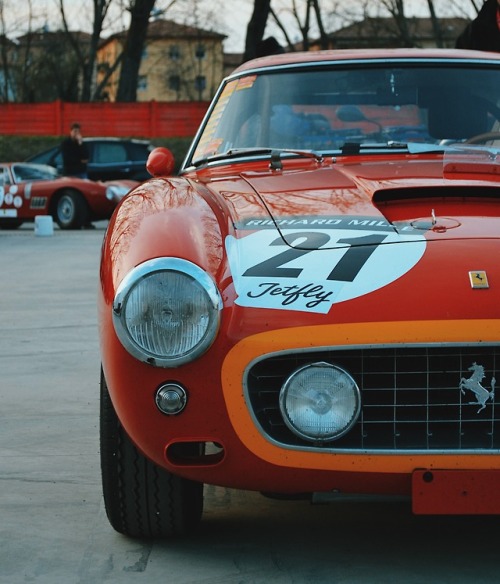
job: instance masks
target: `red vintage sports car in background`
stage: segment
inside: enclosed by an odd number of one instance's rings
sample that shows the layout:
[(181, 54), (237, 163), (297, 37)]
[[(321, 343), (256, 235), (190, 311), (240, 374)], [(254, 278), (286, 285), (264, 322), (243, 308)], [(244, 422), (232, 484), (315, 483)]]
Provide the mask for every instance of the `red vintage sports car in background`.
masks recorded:
[(75, 229), (83, 227), (96, 220), (109, 219), (119, 201), (134, 187), (138, 185), (138, 181), (121, 180), (98, 182), (72, 177), (62, 177), (52, 166), (24, 162), (20, 163), (0, 163), (0, 228), (17, 228), (24, 222), (33, 221), (36, 215), (51, 215), (61, 229)]
[(222, 83), (177, 177), (171, 177), (172, 157), (162, 148), (151, 153), (147, 170), (154, 176), (124, 199), (113, 216), (103, 246), (99, 305), (102, 352), (101, 419), (102, 476), (106, 511), (115, 530), (133, 536), (168, 536), (193, 529), (202, 515), (204, 483), (285, 496), (307, 495), (319, 501), (350, 495), (408, 496), (416, 514), (500, 513), (500, 393), (494, 389), (500, 370), (500, 55), (450, 50), (374, 50), (278, 55), (246, 63)]

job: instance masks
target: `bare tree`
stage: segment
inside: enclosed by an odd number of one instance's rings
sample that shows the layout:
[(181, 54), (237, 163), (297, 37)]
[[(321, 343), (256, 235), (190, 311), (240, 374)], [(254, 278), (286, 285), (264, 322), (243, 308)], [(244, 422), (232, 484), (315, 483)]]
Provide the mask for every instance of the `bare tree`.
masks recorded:
[(75, 54), (81, 70), (83, 79), (81, 93), (81, 101), (90, 101), (92, 96), (93, 81), (97, 51), (101, 37), (106, 16), (113, 0), (93, 0), (94, 17), (92, 23), (92, 31), (90, 45), (85, 54), (82, 50), (81, 45), (78, 41), (77, 37), (70, 32), (66, 16), (64, 5), (64, 0), (59, 0), (59, 9), (64, 29), (65, 30)]
[(289, 51), (294, 51), (295, 47), (293, 41), (292, 41), (286, 28), (276, 11), (271, 7), (270, 10), (270, 15), (281, 32), (286, 41), (287, 46)]
[(436, 41), (437, 47), (442, 48), (444, 45), (442, 31), (439, 21), (437, 17), (435, 9), (433, 0), (427, 0), (430, 15), (434, 34)]
[(319, 3), (319, 0), (311, 0), (310, 3), (314, 11), (318, 28), (320, 35), (320, 45), (322, 49), (327, 49), (329, 46), (329, 39), (324, 26), (323, 21), (322, 15)]
[(269, 14), (270, 14), (270, 4), (271, 0), (254, 0), (254, 7), (252, 15), (247, 27), (246, 36), (244, 58), (244, 62), (257, 56), (258, 47), (264, 38), (264, 34)]
[(396, 24), (400, 34), (403, 46), (412, 47), (413, 43), (408, 27), (408, 22), (405, 13), (405, 7), (404, 0), (380, 0), (381, 4), (385, 7), (392, 16)]
[(24, 13), (22, 16), (16, 12), (16, 7), (10, 0), (0, 0), (0, 101), (22, 100), (27, 95), (26, 86), (30, 65), (29, 54), (24, 51), (12, 40), (24, 29), (31, 30), (33, 21), (33, 12), (31, 0), (27, 0)]
[[(90, 34), (83, 43), (80, 31), (71, 31), (70, 0), (51, 0), (59, 9), (59, 26), (56, 34), (40, 28), (40, 20), (54, 23), (54, 14), (46, 12), (37, 15), (32, 11), (35, 4), (32, 0), (0, 0), (0, 100), (15, 99), (20, 101), (51, 100), (56, 98), (87, 101), (99, 99), (103, 87), (112, 72), (120, 71), (118, 100), (135, 102), (139, 71), (151, 13), (159, 4), (162, 14), (176, 4), (176, 0), (94, 0), (83, 0), (81, 12), (93, 5), (93, 12), (87, 9)], [(412, 41), (405, 12), (412, 4), (403, 0), (359, 0), (347, 2), (342, 0), (253, 0), (253, 12), (246, 30), (245, 59), (254, 57), (267, 31), (273, 34), (273, 28), (288, 50), (294, 50), (298, 45), (297, 38), (306, 50), (312, 39), (323, 48), (327, 47), (340, 23), (344, 26), (374, 15), (390, 15), (395, 21), (402, 46), (412, 46)], [(120, 30), (126, 31), (123, 49), (116, 62), (108, 64), (105, 79), (100, 78), (100, 87), (95, 87), (96, 55), (101, 38), (107, 34), (114, 17), (121, 20)], [(454, 15), (470, 16), (471, 12), (478, 13), (484, 0), (449, 0), (446, 4), (447, 16)], [(206, 14), (207, 6), (206, 0), (182, 0), (177, 3), (191, 18)], [(439, 4), (434, 0), (426, 0), (437, 44), (441, 47), (443, 31), (435, 8)], [(210, 7), (214, 25), (220, 12), (212, 0)], [(50, 43), (57, 47), (54, 58), (50, 54)], [(194, 14), (200, 4), (200, 15)], [(16, 51), (15, 62), (10, 51)], [(11, 25), (17, 12), (17, 21)], [(59, 34), (67, 36), (65, 41)]]
[(134, 0), (129, 8), (131, 15), (130, 27), (126, 37), (123, 52), (120, 77), (117, 95), (117, 101), (128, 102), (135, 102), (137, 95), (137, 86), (143, 49), (145, 44), (150, 15), (155, 4), (155, 0)]
[(481, 4), (479, 4), (478, 0), (470, 0), (471, 3), (476, 12), (476, 13), (480, 13), (479, 12), (481, 8)]
[(9, 101), (9, 97), (11, 84), (10, 79), (10, 41), (7, 36), (6, 31), (6, 26), (4, 10), (5, 4), (3, 0), (0, 3), (0, 60), (2, 71), (0, 75), (0, 101), (5, 102)]
[[(298, 3), (297, 0), (292, 0), (292, 5), (291, 12), (301, 33), (303, 50), (309, 50), (309, 45), (311, 38), (311, 31), (313, 24), (313, 16), (314, 16), (320, 37), (320, 46), (324, 49), (328, 48), (329, 40), (323, 24), (322, 15), (318, 0), (306, 0), (305, 4), (303, 3)], [(302, 8), (304, 11), (304, 16), (302, 19), (299, 12)]]

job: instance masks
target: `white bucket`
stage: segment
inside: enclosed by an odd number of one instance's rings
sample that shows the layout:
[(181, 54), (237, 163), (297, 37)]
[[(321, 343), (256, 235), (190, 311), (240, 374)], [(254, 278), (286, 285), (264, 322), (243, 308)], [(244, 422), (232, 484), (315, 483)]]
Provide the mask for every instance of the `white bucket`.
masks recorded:
[(48, 215), (36, 215), (35, 218), (35, 236), (50, 236), (54, 234), (53, 220), (52, 216)]

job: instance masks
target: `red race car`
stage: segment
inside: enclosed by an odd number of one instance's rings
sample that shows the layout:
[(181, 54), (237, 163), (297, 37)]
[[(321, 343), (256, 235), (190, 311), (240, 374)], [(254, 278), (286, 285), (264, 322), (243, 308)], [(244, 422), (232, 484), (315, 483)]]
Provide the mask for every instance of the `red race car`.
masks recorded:
[(0, 228), (16, 228), (26, 221), (33, 221), (36, 215), (51, 215), (61, 229), (75, 229), (83, 227), (96, 220), (109, 219), (119, 201), (134, 187), (138, 185), (139, 181), (123, 180), (96, 182), (85, 179), (60, 176), (56, 170), (48, 165), (21, 162), (19, 163), (0, 163)]
[(102, 353), (101, 461), (105, 506), (113, 528), (131, 536), (167, 536), (190, 531), (202, 517), (204, 483), (286, 497), (309, 496), (313, 501), (357, 495), (409, 497), (416, 514), (500, 513), (500, 396), (495, 389), (500, 359), (500, 55), (452, 50), (369, 50), (276, 55), (245, 63), (223, 82), (176, 178), (170, 176), (173, 158), (165, 148), (152, 152), (147, 167), (153, 177), (124, 199), (113, 216), (103, 244), (99, 306)]

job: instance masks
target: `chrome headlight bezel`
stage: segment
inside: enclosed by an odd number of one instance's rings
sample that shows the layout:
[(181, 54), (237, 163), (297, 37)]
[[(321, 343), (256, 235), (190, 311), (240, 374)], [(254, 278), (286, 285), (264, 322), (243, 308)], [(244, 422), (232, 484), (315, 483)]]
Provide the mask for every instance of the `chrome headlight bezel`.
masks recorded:
[[(115, 330), (120, 341), (127, 351), (136, 358), (151, 365), (165, 368), (176, 367), (192, 361), (201, 356), (211, 345), (215, 339), (219, 329), (222, 309), (222, 299), (215, 283), (205, 271), (195, 264), (183, 259), (171, 257), (163, 257), (146, 261), (134, 268), (127, 274), (118, 287), (113, 304), (112, 317)], [(206, 311), (208, 315), (208, 322), (203, 335), (195, 344), (183, 351), (175, 354), (162, 354), (150, 350), (139, 343), (130, 330), (127, 320), (127, 309), (129, 300), (132, 294), (141, 286), (147, 285), (149, 279), (159, 275), (165, 276), (166, 272), (174, 273), (176, 278), (180, 276), (192, 281), (193, 285), (198, 287), (198, 291), (206, 300)]]

